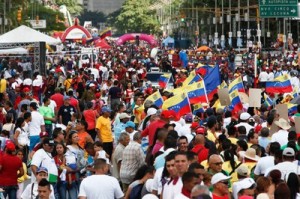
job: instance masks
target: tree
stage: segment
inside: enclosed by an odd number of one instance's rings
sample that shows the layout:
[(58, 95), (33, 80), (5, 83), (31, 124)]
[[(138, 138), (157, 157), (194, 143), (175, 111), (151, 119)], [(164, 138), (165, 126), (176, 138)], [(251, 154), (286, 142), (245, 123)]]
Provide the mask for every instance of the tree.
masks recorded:
[(122, 6), (120, 15), (117, 16), (115, 25), (121, 33), (122, 32), (138, 32), (151, 33), (155, 33), (159, 32), (159, 24), (156, 18), (155, 13), (154, 11), (149, 10), (150, 2), (149, 0), (126, 0)]
[(77, 0), (56, 0), (56, 4), (59, 6), (64, 5), (66, 6), (71, 15), (77, 16), (81, 15), (80, 14), (83, 10), (83, 8), (81, 4), (79, 4)]
[(104, 22), (106, 21), (106, 17), (105, 17), (104, 13), (100, 12), (94, 12), (85, 10), (82, 14), (78, 17), (81, 23), (83, 23), (85, 21), (92, 21), (93, 26), (95, 26), (100, 22)]

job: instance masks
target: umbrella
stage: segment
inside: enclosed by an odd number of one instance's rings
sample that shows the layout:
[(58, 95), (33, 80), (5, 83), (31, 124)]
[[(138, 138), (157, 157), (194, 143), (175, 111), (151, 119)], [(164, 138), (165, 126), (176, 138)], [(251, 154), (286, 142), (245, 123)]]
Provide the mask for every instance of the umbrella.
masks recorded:
[(300, 95), (296, 97), (292, 100), (291, 101), (290, 103), (295, 104), (300, 104)]
[(202, 46), (197, 49), (198, 53), (199, 51), (202, 52), (212, 51), (211, 48), (210, 48), (207, 46)]

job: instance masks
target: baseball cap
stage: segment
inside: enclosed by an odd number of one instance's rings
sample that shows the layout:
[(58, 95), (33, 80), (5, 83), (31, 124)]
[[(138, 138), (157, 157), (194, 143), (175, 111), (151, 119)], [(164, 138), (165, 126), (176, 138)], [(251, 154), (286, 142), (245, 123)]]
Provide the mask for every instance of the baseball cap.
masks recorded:
[(219, 172), (220, 173), (216, 173), (215, 176), (214, 174), (211, 180), (211, 184), (213, 185), (219, 182), (223, 181), (227, 181), (232, 177), (224, 175), (223, 173)]
[(111, 109), (109, 107), (103, 106), (105, 107), (101, 107), (103, 108), (101, 109), (103, 113), (106, 112), (111, 112)]
[(248, 113), (244, 112), (245, 113), (241, 113), (240, 118), (242, 120), (247, 120), (252, 116)]
[(236, 170), (237, 174), (241, 176), (247, 177), (248, 175), (248, 167), (245, 165), (243, 164), (239, 166)]
[(157, 113), (157, 109), (153, 108), (148, 108), (147, 112), (147, 116), (153, 115)]
[(48, 144), (49, 146), (53, 146), (54, 144), (54, 140), (50, 138), (46, 138), (43, 140), (43, 144)]
[(294, 149), (293, 149), (289, 147), (288, 147), (284, 149), (282, 154), (285, 156), (295, 156), (295, 152)]
[(198, 128), (197, 128), (195, 132), (197, 133), (195, 134), (204, 134), (205, 132), (205, 128), (201, 127), (200, 127)]
[(49, 134), (46, 132), (41, 132), (39, 135), (40, 138), (47, 137), (48, 137)]
[(161, 113), (161, 117), (164, 118), (168, 119), (174, 116), (173, 115), (169, 110), (163, 110)]
[(70, 100), (70, 97), (68, 96), (64, 96), (63, 100)]
[(135, 128), (135, 123), (131, 121), (128, 121), (127, 123), (126, 121), (125, 128), (129, 127), (134, 128)]
[(245, 189), (248, 189), (254, 185), (256, 186), (256, 185), (255, 181), (251, 178), (246, 178), (238, 182), (236, 183), (238, 183), (237, 186), (237, 192), (235, 193), (239, 193), (241, 190)]
[(48, 173), (48, 172), (47, 168), (43, 167), (39, 167), (36, 172), (37, 173), (43, 172)]
[(11, 140), (7, 140), (5, 144), (6, 149), (10, 151), (14, 151), (16, 149), (15, 145)]
[(96, 84), (93, 83), (89, 84), (89, 87), (95, 87), (95, 85)]
[(194, 129), (198, 127), (199, 127), (199, 123), (197, 122), (192, 122), (190, 128)]
[(121, 113), (119, 117), (119, 119), (123, 119), (127, 118), (130, 119), (131, 117), (129, 114), (125, 113)]

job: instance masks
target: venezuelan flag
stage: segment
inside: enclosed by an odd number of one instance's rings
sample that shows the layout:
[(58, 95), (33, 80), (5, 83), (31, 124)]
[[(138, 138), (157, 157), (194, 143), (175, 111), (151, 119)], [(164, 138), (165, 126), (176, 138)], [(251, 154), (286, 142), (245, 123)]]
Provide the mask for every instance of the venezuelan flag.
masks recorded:
[(201, 79), (200, 75), (196, 74), (196, 72), (197, 71), (193, 70), (188, 77), (183, 83), (182, 85), (185, 86), (192, 84), (192, 83), (200, 81), (202, 78)]
[(162, 74), (159, 79), (159, 82), (158, 83), (160, 87), (164, 89), (164, 87), (165, 89), (171, 77), (171, 74), (169, 73), (164, 73), (166, 74)]
[(271, 93), (286, 93), (293, 92), (293, 88), (291, 84), (289, 75), (285, 74), (285, 75), (280, 76), (274, 79), (274, 81), (270, 81), (266, 82), (266, 92)]
[(186, 93), (182, 93), (181, 95), (177, 95), (170, 98), (164, 101), (164, 102), (162, 106), (162, 110), (173, 110), (179, 115), (177, 116), (182, 116), (186, 114), (191, 112), (191, 108), (190, 105), (189, 100)]
[(109, 36), (112, 36), (111, 28), (109, 27), (107, 28), (100, 33), (100, 38), (103, 39)]
[(288, 115), (291, 116), (295, 114), (296, 112), (297, 114), (297, 106), (299, 105), (295, 104), (292, 104), (291, 103), (287, 104), (288, 106)]
[(159, 91), (156, 91), (156, 92), (146, 98), (145, 102), (148, 101), (154, 102), (153, 103), (153, 104), (160, 108), (163, 104), (163, 99)]
[(220, 76), (219, 67), (217, 64), (215, 67), (214, 66), (210, 72), (204, 77), (204, 81), (207, 94), (208, 100), (211, 100), (214, 94), (217, 93), (218, 87), (221, 83), (220, 80)]
[(230, 94), (231, 101), (231, 105), (229, 107), (230, 110), (232, 111), (233, 115), (238, 115), (238, 112), (243, 109), (243, 106), (239, 96), (238, 91), (236, 88), (235, 90), (233, 90)]
[(264, 100), (265, 100), (264, 104), (268, 106), (269, 108), (269, 106), (273, 106), (274, 103), (272, 99), (265, 93), (264, 94)]
[(228, 88), (228, 86), (226, 82), (224, 80), (218, 87), (219, 89)]
[(205, 111), (201, 103), (196, 103), (198, 104), (194, 104), (193, 107), (193, 113), (195, 116), (198, 112), (202, 113), (206, 112)]
[(294, 89), (293, 94), (292, 92), (293, 98), (295, 98), (299, 95), (297, 91)]
[(212, 107), (213, 108), (215, 108), (215, 110), (221, 109), (225, 110), (223, 109), (227, 106), (222, 106), (219, 98), (214, 104)]
[(228, 89), (229, 89), (229, 93), (230, 93), (234, 90), (238, 90), (238, 92), (245, 92), (245, 90), (242, 79), (243, 78), (239, 77), (237, 78), (229, 84)]
[(207, 97), (206, 91), (205, 88), (204, 81), (201, 81), (194, 83), (183, 88), (185, 92), (186, 91), (187, 92), (190, 103), (193, 104), (200, 102), (208, 102)]

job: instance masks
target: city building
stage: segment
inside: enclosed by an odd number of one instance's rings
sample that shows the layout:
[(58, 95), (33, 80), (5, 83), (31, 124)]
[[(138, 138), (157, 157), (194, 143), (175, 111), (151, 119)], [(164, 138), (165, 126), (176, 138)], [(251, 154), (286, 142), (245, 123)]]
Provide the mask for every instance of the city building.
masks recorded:
[(108, 0), (110, 1), (104, 0), (83, 0), (83, 5), (85, 10), (91, 11), (98, 12), (96, 11), (102, 12), (107, 15), (121, 8), (125, 0)]

